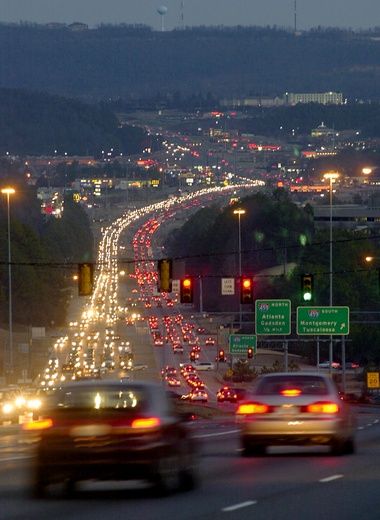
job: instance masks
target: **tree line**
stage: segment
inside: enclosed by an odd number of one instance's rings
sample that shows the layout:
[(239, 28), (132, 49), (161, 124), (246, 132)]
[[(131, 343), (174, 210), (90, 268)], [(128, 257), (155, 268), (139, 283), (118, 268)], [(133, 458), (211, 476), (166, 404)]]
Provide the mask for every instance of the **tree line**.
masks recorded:
[[(254, 299), (290, 299), (294, 310), (298, 305), (305, 305), (302, 295), (301, 274), (312, 273), (314, 280), (313, 305), (329, 306), (329, 230), (314, 228), (312, 208), (308, 205), (302, 208), (295, 205), (284, 190), (278, 189), (271, 194), (259, 193), (243, 198), (239, 204), (247, 211), (241, 218), (242, 273), (247, 276), (254, 276)], [(237, 218), (233, 213), (233, 205), (222, 208), (215, 206), (201, 209), (182, 226), (171, 233), (166, 242), (167, 255), (175, 259), (174, 264), (183, 263), (182, 270), (190, 275), (203, 277), (203, 303), (205, 311), (231, 311), (231, 305), (226, 309), (226, 299), (220, 298), (220, 276), (235, 277), (239, 271)], [(377, 321), (370, 312), (378, 311), (380, 292), (377, 269), (370, 269), (365, 264), (364, 257), (369, 254), (379, 257), (380, 251), (375, 236), (361, 232), (334, 229), (333, 259), (333, 305), (349, 306), (353, 314), (355, 320)], [(347, 348), (348, 359), (359, 359), (363, 362), (380, 362), (380, 353), (379, 349), (380, 333), (375, 323), (351, 324), (350, 341)], [(264, 270), (279, 265), (276, 274), (270, 274)], [(305, 354), (308, 349), (303, 344), (298, 346), (300, 354)], [(315, 359), (315, 349), (308, 352)], [(232, 309), (237, 309), (237, 298)]]
[[(65, 323), (67, 307), (70, 293), (67, 288), (73, 287), (73, 276), (78, 262), (89, 261), (93, 258), (93, 239), (88, 217), (84, 210), (68, 196), (64, 199), (64, 211), (61, 219), (41, 215), (39, 202), (36, 196), (35, 189), (13, 181), (16, 191), (10, 201), (11, 217), (12, 295), (13, 319), (15, 324), (39, 326), (60, 326)], [(8, 314), (8, 243), (6, 202), (0, 205), (0, 310), (3, 326), (5, 326)]]
[(218, 96), (277, 95), (289, 92), (343, 91), (350, 99), (379, 99), (379, 59), (377, 32), (358, 32), (335, 29), (306, 31), (296, 35), (290, 31), (274, 27), (251, 27), (245, 28), (203, 27), (161, 32), (142, 27), (131, 28), (127, 26), (111, 27), (107, 26), (85, 31), (71, 31), (66, 28), (49, 29), (45, 26), (20, 24), (4, 25), (0, 26), (0, 76), (4, 87), (33, 89), (92, 101), (109, 98), (139, 98), (155, 92), (173, 92), (178, 90), (187, 94), (210, 91)]
[(57, 153), (61, 155), (86, 155), (100, 157), (103, 153), (113, 149), (113, 154), (131, 154), (141, 152), (149, 140), (146, 132), (141, 128), (121, 124), (112, 110), (103, 104), (90, 105), (81, 101), (29, 90), (0, 88), (0, 154), (8, 153), (12, 155), (53, 155)]

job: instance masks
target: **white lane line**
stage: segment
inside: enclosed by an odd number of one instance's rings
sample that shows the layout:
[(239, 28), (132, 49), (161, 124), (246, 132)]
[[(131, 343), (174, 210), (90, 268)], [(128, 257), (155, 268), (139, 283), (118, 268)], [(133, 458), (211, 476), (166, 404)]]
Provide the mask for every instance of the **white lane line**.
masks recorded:
[(379, 419), (375, 419), (377, 420), (374, 420), (374, 424), (377, 424), (379, 421)]
[(324, 483), (333, 481), (344, 477), (343, 476), (342, 474), (337, 474), (335, 475), (330, 476), (319, 480), (319, 482)]
[(246, 507), (248, 507), (257, 503), (257, 501), (248, 501), (226, 507), (221, 510), (224, 512), (229, 512), (233, 511)]
[(362, 430), (365, 428), (363, 426), (359, 426), (358, 428), (357, 426), (357, 430)]
[(238, 433), (240, 430), (235, 429), (237, 430), (232, 430), (224, 432), (214, 433), (198, 435), (194, 435), (195, 438), (204, 438), (220, 436), (228, 435)]
[(19, 456), (3, 458), (0, 458), (0, 463), (3, 462), (9, 462), (13, 461), (24, 460), (34, 458), (32, 455), (26, 455), (24, 456)]

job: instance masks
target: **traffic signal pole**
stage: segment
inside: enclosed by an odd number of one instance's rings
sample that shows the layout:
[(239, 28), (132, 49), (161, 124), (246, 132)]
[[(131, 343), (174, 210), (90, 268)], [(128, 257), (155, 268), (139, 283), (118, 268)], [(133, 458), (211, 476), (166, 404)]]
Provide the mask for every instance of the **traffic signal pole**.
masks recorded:
[(202, 276), (199, 276), (199, 305), (200, 313), (203, 314), (203, 281)]

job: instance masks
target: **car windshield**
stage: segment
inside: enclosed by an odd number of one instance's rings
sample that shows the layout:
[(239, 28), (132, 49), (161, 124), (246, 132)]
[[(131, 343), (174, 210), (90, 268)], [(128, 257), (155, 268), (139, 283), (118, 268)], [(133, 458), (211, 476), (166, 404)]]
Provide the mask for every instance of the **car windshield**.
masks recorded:
[(127, 388), (122, 388), (98, 385), (93, 387), (69, 388), (60, 390), (50, 397), (47, 407), (70, 409), (114, 409), (131, 410), (139, 412), (146, 410), (149, 402), (149, 397), (146, 390), (136, 387), (131, 386)]
[(282, 391), (295, 388), (300, 390), (303, 395), (327, 395), (329, 392), (326, 382), (323, 378), (316, 376), (309, 375), (301, 376), (296, 376), (280, 375), (271, 377), (263, 378), (258, 385), (255, 393), (258, 395), (267, 395), (280, 394)]

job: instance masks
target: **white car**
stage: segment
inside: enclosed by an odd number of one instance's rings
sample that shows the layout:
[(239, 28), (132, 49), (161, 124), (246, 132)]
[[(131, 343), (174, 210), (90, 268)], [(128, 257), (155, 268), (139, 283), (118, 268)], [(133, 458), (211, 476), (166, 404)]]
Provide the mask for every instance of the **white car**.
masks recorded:
[[(330, 364), (327, 360), (326, 362), (322, 362), (318, 364), (318, 368), (323, 369), (328, 369), (330, 368)], [(335, 362), (333, 361), (331, 365), (331, 366), (333, 369), (337, 369), (341, 368), (341, 366), (339, 362)]]
[(196, 362), (195, 361), (194, 366), (197, 371), (209, 371), (214, 370), (215, 367), (213, 363), (209, 362)]

